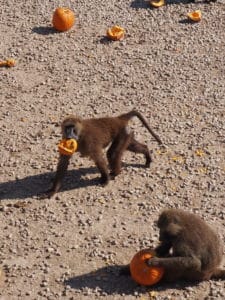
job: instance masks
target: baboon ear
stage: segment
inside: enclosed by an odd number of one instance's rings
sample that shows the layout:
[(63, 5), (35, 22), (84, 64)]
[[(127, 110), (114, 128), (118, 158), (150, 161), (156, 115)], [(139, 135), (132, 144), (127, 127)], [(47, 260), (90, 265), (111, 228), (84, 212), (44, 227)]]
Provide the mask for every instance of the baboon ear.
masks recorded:
[(165, 227), (169, 222), (168, 217), (168, 213), (167, 211), (163, 211), (160, 215), (158, 220), (157, 222), (157, 226), (160, 228)]
[(75, 124), (75, 129), (76, 133), (78, 136), (79, 137), (80, 136), (83, 129), (82, 121), (81, 120), (77, 120)]

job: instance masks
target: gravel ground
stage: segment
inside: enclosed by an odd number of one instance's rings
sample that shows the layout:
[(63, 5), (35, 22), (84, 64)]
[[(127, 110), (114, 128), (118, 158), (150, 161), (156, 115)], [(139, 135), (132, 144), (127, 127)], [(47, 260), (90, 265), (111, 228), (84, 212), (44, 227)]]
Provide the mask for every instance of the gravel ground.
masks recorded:
[[(0, 292), (0, 300), (69, 299), (141, 299), (224, 299), (225, 281), (211, 281), (193, 285), (178, 284), (148, 288), (137, 286), (131, 279), (118, 277), (118, 265), (127, 264), (138, 249), (157, 245), (158, 233), (154, 224), (162, 208), (177, 207), (200, 214), (218, 232), (223, 242), (225, 241), (225, 203), (224, 198), (225, 152), (224, 140), (225, 88), (225, 0), (209, 4), (201, 2), (173, 1), (158, 9), (151, 9), (148, 3), (140, 0), (82, 1), (70, 1), (4, 0), (0, 4), (1, 59), (13, 58), (18, 62), (14, 68), (0, 68), (0, 79), (1, 106), (0, 115), (1, 146), (0, 175), (0, 263), (5, 273)], [(39, 200), (37, 195), (48, 188), (55, 171), (58, 155), (56, 146), (60, 138), (60, 122), (66, 114), (73, 113), (85, 117), (113, 116), (128, 111), (133, 108), (141, 111), (166, 145), (166, 150), (162, 151), (137, 119), (131, 125), (138, 139), (148, 144), (155, 161), (148, 170), (142, 167), (144, 160), (142, 156), (125, 153), (122, 173), (105, 188), (96, 185), (98, 174), (92, 162), (75, 153), (62, 191), (52, 199)], [(74, 10), (77, 17), (74, 28), (66, 33), (56, 33), (51, 27), (51, 16), (56, 6), (67, 6)], [(108, 42), (105, 38), (106, 29), (117, 23), (126, 29), (125, 40), (117, 42)], [(186, 21), (186, 13), (199, 8), (203, 15), (203, 20), (195, 25)]]

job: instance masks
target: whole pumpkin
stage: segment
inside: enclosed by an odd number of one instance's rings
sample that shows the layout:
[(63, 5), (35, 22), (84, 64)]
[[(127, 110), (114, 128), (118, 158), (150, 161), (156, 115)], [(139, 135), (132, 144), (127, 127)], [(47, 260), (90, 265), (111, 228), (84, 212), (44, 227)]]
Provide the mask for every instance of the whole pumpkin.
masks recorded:
[(77, 141), (74, 139), (63, 139), (58, 145), (58, 149), (61, 154), (66, 155), (72, 155), (77, 149)]
[(53, 15), (52, 21), (53, 27), (59, 31), (66, 31), (68, 30), (74, 25), (75, 21), (75, 16), (73, 12), (73, 11), (68, 8), (62, 7), (58, 7), (55, 11)]
[(160, 267), (149, 267), (146, 263), (146, 261), (154, 256), (154, 252), (148, 249), (143, 249), (136, 253), (132, 259), (130, 263), (130, 267), (131, 277), (139, 284), (148, 286), (149, 285), (153, 285), (157, 283), (162, 277), (164, 273), (164, 269)]

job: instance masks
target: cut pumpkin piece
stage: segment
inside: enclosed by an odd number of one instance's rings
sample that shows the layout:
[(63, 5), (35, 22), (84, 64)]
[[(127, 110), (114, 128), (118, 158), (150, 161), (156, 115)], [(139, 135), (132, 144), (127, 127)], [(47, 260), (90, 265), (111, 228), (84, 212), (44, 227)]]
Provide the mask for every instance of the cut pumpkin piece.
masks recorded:
[(8, 59), (5, 61), (1, 61), (0, 64), (1, 68), (2, 66), (5, 67), (12, 67), (16, 65), (16, 61), (13, 59)]
[(195, 22), (199, 22), (201, 20), (202, 16), (201, 12), (200, 10), (196, 10), (196, 11), (191, 12), (187, 14), (188, 19), (189, 19)]
[(58, 145), (58, 149), (60, 153), (60, 154), (67, 155), (72, 155), (77, 149), (77, 141), (74, 139), (63, 139)]
[(112, 40), (116, 41), (121, 39), (124, 38), (125, 31), (124, 28), (123, 28), (119, 26), (114, 26), (112, 27), (107, 30), (107, 37)]
[(160, 7), (165, 5), (165, 0), (151, 0), (150, 3), (150, 5), (156, 8)]

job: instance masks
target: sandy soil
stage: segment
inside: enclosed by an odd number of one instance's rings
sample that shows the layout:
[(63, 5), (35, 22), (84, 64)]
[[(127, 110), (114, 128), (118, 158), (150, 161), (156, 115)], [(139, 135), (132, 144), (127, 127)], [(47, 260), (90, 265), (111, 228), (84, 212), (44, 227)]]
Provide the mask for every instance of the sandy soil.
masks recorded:
[[(153, 299), (155, 290), (156, 299), (223, 299), (225, 292), (225, 281), (206, 282), (191, 286), (178, 284), (148, 288), (138, 286), (130, 279), (118, 277), (118, 265), (127, 264), (138, 249), (157, 245), (158, 233), (154, 224), (161, 209), (171, 207), (182, 208), (200, 215), (217, 230), (224, 243), (225, 237), (224, 185), (225, 167), (224, 123), (225, 105), (225, 0), (210, 4), (201, 2), (173, 1), (159, 9), (151, 9), (148, 3), (140, 0), (83, 1), (70, 1), (4, 0), (0, 4), (1, 59), (13, 58), (18, 62), (14, 68), (0, 68), (0, 130), (1, 134), (0, 185), (0, 264), (5, 273), (0, 292), (0, 300), (69, 299)], [(138, 140), (147, 143), (152, 152), (154, 161), (149, 169), (143, 168), (144, 160), (142, 156), (125, 153), (122, 173), (106, 187), (97, 186), (98, 173), (92, 162), (75, 154), (61, 192), (52, 199), (39, 200), (37, 196), (50, 186), (57, 163), (57, 144), (60, 138), (60, 122), (66, 114), (73, 113), (85, 117), (113, 116), (128, 111), (133, 108), (141, 111), (166, 145), (166, 151), (162, 151), (137, 119), (131, 125)], [(77, 17), (74, 29), (64, 33), (56, 33), (51, 26), (51, 16), (56, 6), (67, 6), (74, 10)], [(125, 40), (117, 42), (108, 42), (105, 36), (107, 28), (117, 23), (126, 29)], [(186, 13), (199, 8), (203, 15), (202, 21), (196, 24), (187, 23)]]

